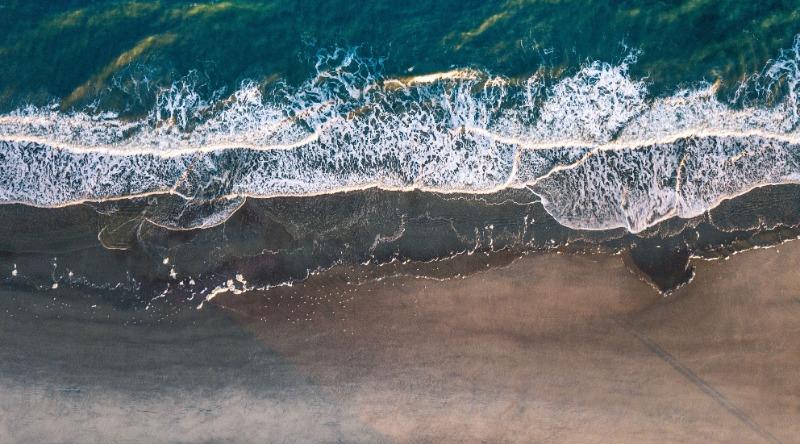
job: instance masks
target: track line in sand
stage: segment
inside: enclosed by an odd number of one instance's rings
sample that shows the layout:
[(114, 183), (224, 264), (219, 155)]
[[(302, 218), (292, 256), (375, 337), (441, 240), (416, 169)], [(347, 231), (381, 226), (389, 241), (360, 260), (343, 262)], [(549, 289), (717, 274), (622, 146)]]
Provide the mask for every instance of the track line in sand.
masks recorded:
[(729, 413), (738, 419), (742, 424), (761, 437), (764, 441), (772, 443), (782, 443), (777, 438), (759, 424), (720, 392), (682, 363), (675, 357), (646, 335), (636, 329), (627, 322), (616, 322), (627, 332), (633, 336), (640, 342), (650, 351), (664, 361), (688, 381), (694, 385), (716, 402)]

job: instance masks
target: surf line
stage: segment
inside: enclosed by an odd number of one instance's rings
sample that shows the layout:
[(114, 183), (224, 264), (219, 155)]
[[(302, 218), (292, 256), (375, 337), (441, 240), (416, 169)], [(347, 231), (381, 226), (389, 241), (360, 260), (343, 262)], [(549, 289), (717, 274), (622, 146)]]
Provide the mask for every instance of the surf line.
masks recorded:
[[(691, 138), (709, 139), (714, 138), (733, 138), (742, 139), (756, 137), (789, 144), (800, 144), (800, 134), (785, 134), (765, 131), (756, 129), (744, 131), (724, 130), (714, 130), (698, 128), (684, 130), (661, 137), (646, 139), (628, 139), (624, 138), (601, 143), (595, 141), (574, 139), (562, 139), (551, 141), (537, 141), (522, 137), (497, 134), (483, 128), (467, 126), (461, 126), (449, 130), (453, 135), (460, 132), (475, 134), (496, 143), (516, 146), (525, 151), (544, 151), (560, 149), (587, 149), (599, 151), (616, 151), (633, 150), (655, 145), (664, 145)], [(240, 150), (259, 151), (263, 152), (295, 150), (319, 141), (327, 126), (323, 125), (317, 130), (294, 142), (262, 145), (246, 141), (224, 140), (199, 147), (185, 142), (165, 148), (142, 148), (130, 147), (123, 143), (117, 145), (105, 144), (94, 146), (76, 144), (36, 135), (0, 134), (0, 142), (15, 143), (33, 143), (53, 149), (76, 154), (95, 154), (126, 157), (141, 156), (150, 156), (160, 158), (173, 158), (191, 155)]]

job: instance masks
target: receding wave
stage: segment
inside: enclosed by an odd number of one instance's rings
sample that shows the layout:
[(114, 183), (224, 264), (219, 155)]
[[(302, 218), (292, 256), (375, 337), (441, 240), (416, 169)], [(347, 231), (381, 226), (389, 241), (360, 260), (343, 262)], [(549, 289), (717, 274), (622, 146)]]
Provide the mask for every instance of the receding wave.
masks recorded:
[[(714, 85), (700, 84), (665, 97), (651, 97), (645, 80), (633, 79), (627, 70), (636, 58), (632, 54), (616, 65), (590, 62), (569, 76), (553, 80), (542, 72), (525, 79), (509, 79), (471, 70), (397, 79), (383, 77), (370, 60), (359, 58), (354, 51), (339, 50), (321, 57), (315, 75), (301, 86), (247, 82), (231, 95), (203, 99), (186, 80), (161, 90), (152, 111), (145, 117), (130, 119), (112, 113), (64, 112), (51, 108), (26, 107), (0, 117), (0, 201), (47, 207), (165, 193), (181, 196), (187, 204), (221, 202), (205, 221), (220, 221), (246, 197), (307, 196), (374, 187), (392, 190), (418, 189), (444, 193), (491, 193), (508, 188), (526, 189), (540, 197), (546, 210), (562, 225), (580, 229), (624, 228), (636, 233), (672, 216), (693, 218), (727, 199), (763, 185), (800, 182), (800, 136), (797, 132), (800, 38), (792, 48), (782, 53), (761, 72), (746, 80), (731, 100), (719, 99)], [(175, 228), (197, 224), (183, 219)]]

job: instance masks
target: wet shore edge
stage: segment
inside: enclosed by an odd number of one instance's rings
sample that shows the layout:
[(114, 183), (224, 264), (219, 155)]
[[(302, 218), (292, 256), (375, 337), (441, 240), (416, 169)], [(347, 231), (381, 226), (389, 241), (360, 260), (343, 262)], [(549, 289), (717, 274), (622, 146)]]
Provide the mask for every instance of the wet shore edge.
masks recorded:
[[(200, 301), (215, 289), (228, 287), (233, 279), (238, 290), (266, 288), (298, 282), (335, 267), (351, 268), (358, 274), (374, 278), (398, 273), (441, 278), (456, 277), (532, 254), (543, 253), (620, 255), (627, 266), (659, 292), (667, 295), (691, 281), (697, 260), (723, 259), (743, 250), (777, 245), (800, 236), (800, 185), (780, 185), (758, 188), (728, 201), (693, 219), (671, 218), (635, 235), (622, 229), (592, 231), (574, 230), (561, 226), (546, 212), (535, 194), (525, 190), (512, 190), (490, 195), (444, 195), (420, 191), (394, 192), (373, 189), (320, 196), (241, 200), (221, 222), (204, 228), (174, 229), (220, 210), (218, 201), (196, 206), (170, 195), (44, 209), (15, 204), (0, 205), (3, 224), (0, 228), (0, 283), (22, 289), (50, 290), (58, 286), (116, 291), (121, 305), (142, 306), (158, 296)], [(237, 276), (248, 282), (240, 286)]]

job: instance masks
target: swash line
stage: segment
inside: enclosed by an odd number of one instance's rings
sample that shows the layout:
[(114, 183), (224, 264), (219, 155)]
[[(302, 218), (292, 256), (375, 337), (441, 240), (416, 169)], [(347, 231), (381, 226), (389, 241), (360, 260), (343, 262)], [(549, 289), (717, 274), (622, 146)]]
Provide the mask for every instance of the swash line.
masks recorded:
[[(451, 132), (463, 131), (478, 134), (496, 143), (519, 146), (523, 150), (529, 151), (563, 149), (591, 149), (599, 151), (616, 151), (629, 150), (656, 145), (670, 144), (681, 140), (693, 138), (739, 138), (758, 137), (791, 144), (800, 144), (800, 134), (783, 134), (757, 130), (742, 131), (689, 129), (659, 138), (610, 141), (605, 143), (571, 139), (565, 139), (548, 142), (536, 142), (524, 138), (492, 133), (488, 130), (469, 126), (462, 126), (451, 129)], [(182, 144), (167, 148), (126, 148), (125, 144), (92, 146), (63, 142), (45, 137), (30, 135), (0, 134), (0, 141), (14, 143), (33, 143), (43, 145), (50, 148), (78, 154), (100, 154), (129, 157), (136, 156), (150, 156), (162, 158), (171, 158), (194, 154), (210, 153), (234, 150), (269, 151), (280, 151), (297, 149), (320, 140), (323, 130), (318, 130), (295, 142), (270, 145), (261, 145), (248, 142), (238, 142), (233, 140), (223, 141), (199, 147), (192, 147), (187, 144)]]

